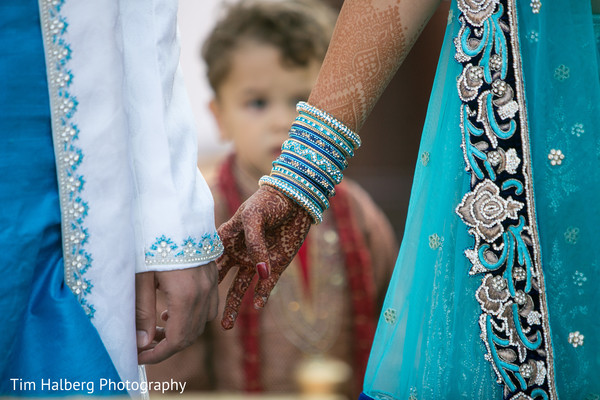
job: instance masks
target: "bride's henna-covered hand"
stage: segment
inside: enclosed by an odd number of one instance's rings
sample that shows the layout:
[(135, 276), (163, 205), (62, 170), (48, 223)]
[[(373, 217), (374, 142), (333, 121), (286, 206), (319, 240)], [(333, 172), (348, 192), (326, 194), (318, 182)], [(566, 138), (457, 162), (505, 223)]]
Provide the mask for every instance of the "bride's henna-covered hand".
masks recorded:
[(277, 190), (265, 185), (260, 187), (255, 194), (243, 203), (231, 219), (219, 227), (218, 231), (224, 245), (224, 254), (217, 261), (220, 283), (232, 268), (240, 267), (227, 296), (223, 317), (221, 323), (224, 329), (231, 329), (234, 325), (243, 298), (256, 272), (260, 273), (254, 296), (254, 307), (263, 308), (271, 291), (277, 282), (281, 274), (289, 264), (298, 251), (308, 232), (312, 222), (311, 218), (306, 210)]

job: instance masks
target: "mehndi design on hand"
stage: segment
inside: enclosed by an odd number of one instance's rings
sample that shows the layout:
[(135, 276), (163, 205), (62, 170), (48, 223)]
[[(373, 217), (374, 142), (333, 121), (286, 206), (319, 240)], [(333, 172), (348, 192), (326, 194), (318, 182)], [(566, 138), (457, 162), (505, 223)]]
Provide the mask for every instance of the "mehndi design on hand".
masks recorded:
[(219, 228), (219, 234), (223, 242), (225, 250), (224, 255), (217, 260), (220, 283), (233, 267), (240, 267), (228, 294), (221, 324), (225, 330), (233, 327), (244, 296), (257, 272), (257, 264), (266, 262), (267, 277), (260, 276), (255, 288), (254, 299), (254, 307), (263, 308), (269, 296), (280, 276), (290, 263), (298, 251), (310, 228), (312, 220), (307, 211), (278, 191), (268, 186), (263, 186), (240, 207), (233, 217)]

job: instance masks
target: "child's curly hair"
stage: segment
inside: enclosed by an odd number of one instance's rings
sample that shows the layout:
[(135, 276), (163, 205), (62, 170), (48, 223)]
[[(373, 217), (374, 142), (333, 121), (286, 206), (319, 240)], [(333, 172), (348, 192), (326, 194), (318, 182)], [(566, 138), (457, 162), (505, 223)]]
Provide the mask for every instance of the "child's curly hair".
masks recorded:
[(244, 42), (251, 41), (272, 45), (281, 51), (282, 60), (287, 66), (306, 66), (313, 60), (323, 61), (335, 23), (336, 15), (333, 9), (318, 0), (243, 0), (226, 8), (225, 15), (219, 20), (202, 47), (202, 56), (206, 62), (208, 79), (213, 90), (216, 94), (221, 84), (229, 72), (232, 52)]

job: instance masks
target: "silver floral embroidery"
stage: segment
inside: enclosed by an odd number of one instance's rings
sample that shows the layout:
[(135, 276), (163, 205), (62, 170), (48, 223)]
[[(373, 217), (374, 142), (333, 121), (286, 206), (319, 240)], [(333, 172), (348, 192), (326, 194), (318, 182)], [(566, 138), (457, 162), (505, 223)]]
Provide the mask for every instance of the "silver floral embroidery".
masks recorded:
[(573, 135), (579, 138), (585, 132), (584, 125), (581, 123), (575, 123), (571, 129), (572, 136)]
[(83, 196), (85, 180), (78, 170), (85, 156), (76, 144), (80, 133), (74, 119), (78, 106), (77, 98), (69, 91), (74, 78), (67, 67), (71, 57), (71, 48), (64, 38), (68, 28), (68, 23), (61, 13), (65, 0), (40, 1), (40, 14), (46, 60), (46, 66), (52, 114), (52, 130), (55, 150), (61, 209), (65, 282), (73, 293), (88, 316), (93, 319), (95, 311), (93, 305), (88, 303), (86, 296), (90, 294), (93, 284), (84, 276), (92, 264), (92, 257), (85, 249), (89, 237), (84, 222), (88, 214), (89, 207)]
[(408, 400), (418, 400), (417, 389), (415, 387), (411, 387)]
[(521, 161), (517, 154), (516, 149), (512, 148), (511, 148), (506, 151), (506, 164), (505, 168), (508, 173), (513, 175), (517, 173), (517, 169)]
[(576, 245), (578, 241), (580, 229), (576, 227), (568, 227), (564, 234), (565, 241), (570, 244)]
[(392, 395), (391, 394), (380, 391), (373, 391), (368, 394), (372, 395), (370, 396), (377, 400), (398, 400), (397, 398)]
[(385, 322), (389, 324), (393, 324), (396, 322), (397, 318), (397, 312), (396, 310), (392, 308), (387, 308), (383, 314)]
[(539, 14), (542, 4), (540, 0), (531, 0), (530, 5), (533, 13), (537, 14), (538, 12)]
[(429, 246), (431, 249), (436, 250), (442, 247), (444, 239), (437, 234), (433, 233), (435, 234), (430, 235), (429, 238)]
[(478, 235), (486, 241), (492, 242), (504, 233), (502, 222), (508, 218), (513, 219), (518, 219), (517, 212), (523, 208), (523, 204), (509, 197), (506, 200), (499, 195), (500, 190), (496, 184), (490, 180), (486, 179), (475, 187), (474, 190), (466, 194), (461, 202), (456, 209), (456, 211), (467, 225), (474, 228)]
[(183, 241), (179, 246), (170, 238), (164, 235), (156, 239), (155, 241), (146, 252), (145, 259), (147, 265), (166, 264), (189, 264), (206, 262), (214, 260), (222, 254), (223, 250), (223, 245), (217, 233), (203, 235), (200, 239), (196, 239), (189, 237)]
[(554, 78), (559, 81), (562, 82), (570, 78), (570, 70), (568, 66), (560, 64), (555, 70), (554, 73)]
[(561, 150), (559, 149), (551, 149), (549, 155), (548, 153), (548, 158), (550, 162), (551, 165), (554, 166), (561, 165), (565, 157)]
[(583, 273), (579, 271), (575, 271), (573, 278), (574, 284), (580, 287), (581, 287), (587, 282), (587, 278), (584, 273)]
[(428, 152), (423, 152), (421, 155), (421, 163), (425, 166), (427, 166), (430, 160), (430, 153)]
[(528, 40), (533, 43), (537, 43), (539, 40), (539, 34), (537, 31), (533, 30), (527, 34), (527, 36)]
[(531, 311), (527, 317), (527, 321), (529, 325), (540, 325), (541, 323), (541, 315), (540, 313), (536, 311)]
[(572, 346), (576, 348), (579, 346), (583, 346), (584, 342), (584, 335), (579, 332), (580, 331), (577, 331), (569, 333), (568, 341)]

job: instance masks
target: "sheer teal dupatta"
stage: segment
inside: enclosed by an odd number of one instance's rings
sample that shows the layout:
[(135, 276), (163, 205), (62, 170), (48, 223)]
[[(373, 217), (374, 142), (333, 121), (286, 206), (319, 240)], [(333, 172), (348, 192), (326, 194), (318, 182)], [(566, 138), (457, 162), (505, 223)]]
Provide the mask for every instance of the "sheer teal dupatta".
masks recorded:
[[(514, 26), (518, 26), (518, 44), (521, 65), (505, 64), (521, 73), (506, 79), (515, 91), (520, 89), (522, 113), (509, 101), (501, 84), (492, 85), (503, 73), (502, 51), (491, 51), (482, 70), (467, 71), (456, 59), (455, 38), (466, 37), (460, 16), (472, 2), (453, 3), (424, 128), (403, 243), (379, 323), (364, 384), (365, 398), (388, 399), (469, 399), (534, 398), (594, 399), (600, 395), (598, 338), (598, 283), (599, 259), (593, 243), (600, 232), (600, 91), (597, 37), (588, 1), (517, 1), (512, 13)], [(480, 1), (481, 10), (492, 7), (489, 18), (498, 30), (490, 48), (511, 49), (510, 37), (504, 45), (500, 33), (510, 28), (508, 17), (494, 21), (498, 1)], [(480, 107), (468, 99), (470, 90), (487, 72), (491, 107)], [(524, 128), (525, 152), (509, 136), (512, 118), (518, 129)], [(465, 42), (466, 48), (478, 53), (482, 41)], [(518, 171), (530, 162), (527, 178), (518, 180)], [(472, 35), (483, 37), (484, 25), (473, 27)], [(503, 150), (496, 149), (493, 137), (508, 143)], [(493, 132), (486, 132), (478, 118), (487, 121)], [(495, 202), (495, 195), (505, 194), (512, 189), (511, 195)], [(476, 188), (487, 180), (497, 184), (499, 193), (489, 184)], [(529, 184), (530, 197), (517, 193), (525, 190)], [(506, 259), (514, 260), (508, 273)]]

